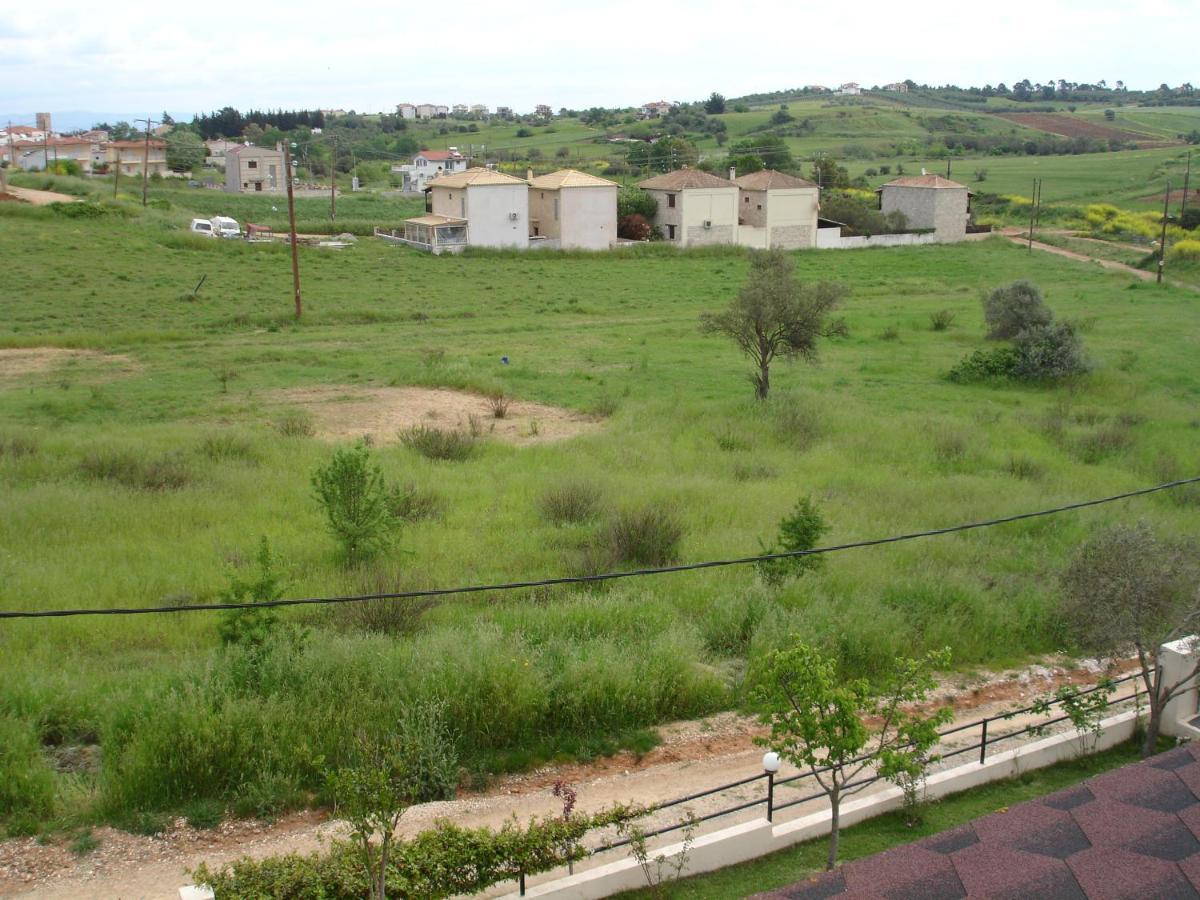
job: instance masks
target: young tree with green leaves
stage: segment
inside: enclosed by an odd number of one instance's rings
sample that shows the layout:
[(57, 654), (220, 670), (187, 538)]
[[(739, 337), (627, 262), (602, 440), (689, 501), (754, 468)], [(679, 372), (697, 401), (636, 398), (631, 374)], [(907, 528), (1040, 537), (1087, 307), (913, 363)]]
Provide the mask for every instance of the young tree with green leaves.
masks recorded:
[[(821, 537), (829, 531), (829, 527), (817, 506), (809, 496), (801, 497), (791, 512), (780, 521), (776, 541), (769, 547), (762, 545), (763, 555), (814, 549)], [(824, 565), (823, 555), (805, 555), (759, 562), (758, 571), (766, 584), (781, 585), (788, 577), (798, 577), (809, 571), (815, 571)]]
[(318, 468), (312, 477), (313, 493), (325, 512), (328, 528), (341, 545), (346, 562), (352, 564), (372, 555), (390, 544), (398, 521), (391, 511), (392, 492), (387, 487), (381, 468), (371, 460), (369, 450), (363, 443), (352, 447), (338, 449), (328, 464)]
[(750, 271), (740, 291), (725, 311), (701, 317), (704, 332), (728, 336), (753, 361), (756, 370), (751, 376), (757, 400), (767, 400), (770, 388), (770, 366), (777, 357), (815, 360), (818, 338), (845, 333), (845, 325), (839, 320), (826, 323), (826, 317), (849, 292), (844, 286), (831, 282), (803, 283), (794, 276), (792, 257), (780, 250), (756, 251), (751, 257)]
[[(232, 576), (228, 587), (217, 594), (221, 604), (262, 603), (278, 600), (282, 597), (283, 589), (282, 581), (275, 569), (275, 561), (267, 537), (262, 536), (256, 558), (258, 568), (257, 577), (252, 580)], [(278, 623), (278, 615), (274, 607), (258, 608), (251, 607), (225, 611), (218, 625), (218, 634), (224, 646), (240, 646), (253, 649), (262, 647)]]
[(1194, 540), (1166, 540), (1158, 538), (1144, 521), (1131, 525), (1115, 525), (1095, 534), (1079, 548), (1064, 575), (1061, 617), (1081, 647), (1101, 657), (1112, 657), (1133, 651), (1137, 656), (1141, 680), (1148, 696), (1149, 716), (1142, 751), (1144, 758), (1155, 753), (1164, 707), (1200, 674), (1200, 661), (1182, 678), (1168, 683), (1158, 657), (1162, 645), (1197, 634), (1200, 629), (1200, 549)]
[[(764, 710), (763, 721), (770, 726), (770, 735), (755, 741), (811, 774), (829, 798), (831, 809), (831, 828), (827, 867), (832, 870), (837, 860), (840, 831), (840, 806), (843, 800), (867, 787), (869, 770), (899, 785), (919, 779), (936, 758), (929, 753), (938, 741), (937, 729), (953, 717), (949, 707), (926, 713), (918, 707), (935, 687), (933, 672), (949, 666), (950, 650), (931, 652), (919, 659), (897, 658), (891, 671), (876, 685), (864, 679), (846, 679), (839, 673), (837, 661), (796, 638), (793, 647), (772, 652), (766, 659), (758, 681), (757, 698)], [(868, 727), (867, 720), (879, 723)]]

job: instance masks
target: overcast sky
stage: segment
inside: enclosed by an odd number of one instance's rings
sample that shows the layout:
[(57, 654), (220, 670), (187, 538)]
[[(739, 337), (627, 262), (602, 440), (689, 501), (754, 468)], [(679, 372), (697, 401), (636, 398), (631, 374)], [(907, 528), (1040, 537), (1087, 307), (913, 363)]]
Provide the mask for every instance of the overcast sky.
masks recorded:
[(691, 100), (715, 90), (729, 96), (812, 84), (881, 83), (904, 79), (961, 85), (1065, 78), (1074, 81), (1123, 80), (1132, 88), (1200, 81), (1200, 59), (1186, 37), (1200, 21), (1198, 0), (1063, 0), (1040, 3), (890, 2), (740, 4), (673, 0), (569, 0), (525, 5), (446, 0), (435, 2), (306, 3), (301, 0), (187, 5), (131, 0), (117, 4), (59, 0), (52, 3), (9, 3), (0, 22), (0, 111), (130, 110), (185, 113), (222, 107), (344, 108), (371, 112), (393, 109), (398, 102), (482, 103), (526, 110), (543, 101), (555, 108), (639, 105), (654, 99)]

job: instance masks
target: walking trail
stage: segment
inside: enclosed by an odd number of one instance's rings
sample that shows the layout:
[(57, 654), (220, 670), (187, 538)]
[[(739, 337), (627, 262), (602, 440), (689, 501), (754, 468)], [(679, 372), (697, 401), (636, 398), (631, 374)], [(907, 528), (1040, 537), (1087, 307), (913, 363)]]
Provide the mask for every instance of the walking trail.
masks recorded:
[[(200, 832), (178, 819), (166, 832), (154, 837), (135, 836), (106, 827), (95, 829), (98, 848), (78, 858), (71, 853), (69, 835), (41, 845), (33, 838), (0, 842), (0, 896), (30, 898), (122, 898), (126, 900), (177, 900), (179, 887), (192, 881), (186, 871), (202, 862), (218, 866), (242, 857), (313, 852), (343, 832), (343, 826), (320, 812), (310, 811), (284, 816), (276, 822), (234, 821)], [(575, 786), (580, 811), (597, 811), (618, 802), (648, 805), (760, 773), (762, 749), (752, 743), (764, 731), (757, 721), (726, 712), (699, 721), (674, 723), (660, 728), (663, 744), (641, 757), (628, 751), (590, 763), (553, 766), (499, 780), (483, 794), (461, 792), (456, 800), (419, 805), (406, 812), (400, 832), (413, 834), (444, 817), (463, 825), (497, 827), (515, 816), (518, 821), (560, 814), (561, 804), (550, 791), (558, 779)], [(1060, 659), (1041, 665), (967, 680), (960, 676), (940, 690), (938, 700), (954, 705), (956, 725), (1020, 707), (1066, 683), (1089, 684), (1098, 678), (1098, 667), (1064, 668)], [(689, 811), (698, 816), (763, 796), (764, 784), (755, 782), (649, 818), (645, 826), (673, 824)], [(762, 816), (761, 806), (704, 824), (701, 833)], [(615, 850), (577, 864), (577, 869), (614, 861), (625, 851)], [(822, 800), (789, 809), (783, 819), (824, 808)], [(979, 740), (975, 729), (953, 736), (961, 747)], [(797, 796), (790, 786), (777, 792), (777, 804)], [(1006, 733), (1025, 724), (1020, 717), (1002, 724)], [(809, 778), (796, 786), (806, 794), (814, 791)], [(499, 885), (493, 894), (511, 893), (514, 885)], [(529, 881), (533, 884), (560, 876), (553, 873)], [(1002, 743), (988, 749), (997, 753), (1010, 745)]]

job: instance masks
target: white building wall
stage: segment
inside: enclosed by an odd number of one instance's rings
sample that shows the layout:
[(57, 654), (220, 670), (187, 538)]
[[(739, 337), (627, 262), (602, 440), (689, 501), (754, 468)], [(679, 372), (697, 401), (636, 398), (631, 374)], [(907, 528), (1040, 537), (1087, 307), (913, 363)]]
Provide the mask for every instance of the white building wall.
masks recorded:
[(680, 212), (681, 226), (677, 237), (681, 246), (695, 246), (717, 244), (732, 244), (737, 242), (739, 189), (732, 185), (727, 188), (692, 188), (681, 192), (678, 202), (683, 206)]
[(529, 210), (528, 185), (524, 183), (490, 185), (470, 185), (466, 190), (465, 213), (452, 212), (440, 213), (435, 206), (434, 214), (459, 215), (468, 220), (468, 243), (473, 246), (496, 247), (529, 247)]
[(789, 249), (809, 248), (816, 246), (819, 190), (815, 187), (776, 189), (767, 192), (766, 215), (767, 247)]
[(558, 234), (562, 249), (579, 249), (600, 250), (609, 249), (617, 238), (617, 197), (618, 189), (615, 185), (611, 187), (566, 187), (555, 193), (560, 195), (560, 217)]

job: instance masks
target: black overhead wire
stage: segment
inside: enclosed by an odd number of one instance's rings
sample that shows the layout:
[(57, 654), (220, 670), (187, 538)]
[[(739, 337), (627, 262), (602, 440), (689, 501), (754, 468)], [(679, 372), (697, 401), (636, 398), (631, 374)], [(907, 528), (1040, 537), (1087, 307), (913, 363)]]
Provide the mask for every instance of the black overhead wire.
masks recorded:
[(129, 615), (272, 608), (290, 606), (336, 604), (380, 600), (395, 600), (526, 589), (551, 586), (594, 583), (629, 578), (749, 564), (835, 552), (902, 542), (928, 537), (973, 530), (1095, 506), (1176, 488), (1200, 482), (1200, 475), (1118, 494), (1040, 510), (947, 527), (810, 549), (588, 575), (555, 577), (535, 580), (410, 591), (347, 596), (283, 599), (273, 601), (207, 604), (186, 604), (154, 607), (15, 611), (0, 611), (0, 619), (43, 618), (106, 615)]

